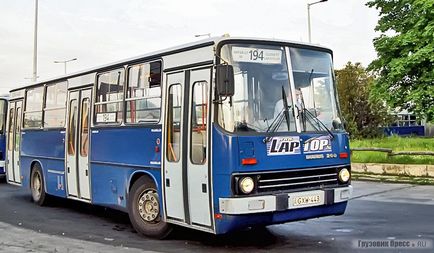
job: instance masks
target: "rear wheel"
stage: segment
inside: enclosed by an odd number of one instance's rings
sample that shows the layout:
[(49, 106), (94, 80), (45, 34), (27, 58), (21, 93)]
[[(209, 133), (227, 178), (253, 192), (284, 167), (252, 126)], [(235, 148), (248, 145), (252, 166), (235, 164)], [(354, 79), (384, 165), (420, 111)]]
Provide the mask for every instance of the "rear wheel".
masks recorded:
[(31, 176), (30, 178), (30, 182), (32, 198), (33, 202), (41, 206), (46, 205), (48, 201), (48, 197), (46, 194), (45, 189), (45, 185), (41, 167), (40, 168), (39, 164), (35, 164), (32, 168)]
[(130, 220), (135, 230), (140, 233), (146, 236), (155, 238), (162, 239), (168, 236), (172, 230), (172, 227), (161, 219), (160, 204), (160, 199), (154, 182), (150, 178), (143, 176), (134, 183), (130, 191), (128, 199), (128, 211)]

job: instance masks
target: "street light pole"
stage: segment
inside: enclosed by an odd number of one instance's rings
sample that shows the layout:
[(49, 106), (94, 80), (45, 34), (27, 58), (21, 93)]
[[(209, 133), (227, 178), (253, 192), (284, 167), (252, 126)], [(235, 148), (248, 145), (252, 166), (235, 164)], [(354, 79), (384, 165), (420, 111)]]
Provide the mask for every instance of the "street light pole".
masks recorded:
[(32, 81), (35, 82), (36, 82), (38, 77), (37, 74), (37, 38), (38, 20), (38, 0), (35, 0), (35, 13), (34, 32), (34, 39), (33, 58), (33, 70)]
[(63, 63), (64, 65), (64, 73), (66, 76), (67, 72), (67, 63), (73, 61), (77, 60), (77, 58), (75, 58), (71, 59), (62, 61), (54, 61), (54, 63)]
[(308, 20), (308, 38), (310, 44), (311, 42), (311, 21), (310, 10), (310, 6), (320, 3), (329, 1), (327, 0), (321, 0), (316, 2), (310, 3), (307, 4)]

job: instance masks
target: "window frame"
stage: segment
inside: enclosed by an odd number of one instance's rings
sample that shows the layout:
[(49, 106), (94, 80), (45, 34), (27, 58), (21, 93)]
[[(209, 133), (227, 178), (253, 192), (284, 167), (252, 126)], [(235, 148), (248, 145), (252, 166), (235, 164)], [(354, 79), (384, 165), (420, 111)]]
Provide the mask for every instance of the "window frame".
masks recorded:
[[(45, 90), (46, 84), (45, 84), (25, 89), (24, 100), (24, 105), (22, 111), (22, 115), (21, 128), (22, 130), (35, 129), (43, 129), (44, 127), (44, 116), (45, 96)], [(42, 101), (40, 110), (27, 111), (27, 110), (28, 101), (27, 96), (29, 90), (39, 89), (37, 88), (42, 88)], [(25, 124), (26, 120), (25, 115), (28, 113), (35, 113), (40, 111), (41, 115), (41, 125), (38, 127), (26, 127)]]
[[(67, 111), (68, 99), (68, 84), (67, 80), (62, 80), (64, 81), (60, 81), (53, 83), (51, 83), (44, 85), (44, 96), (43, 107), (42, 128), (45, 129), (61, 129), (66, 128), (67, 124), (66, 120), (67, 121), (66, 117), (68, 113)], [(65, 100), (64, 107), (56, 107), (46, 108), (47, 104), (47, 95), (48, 87), (53, 86), (55, 86), (60, 83), (64, 83), (66, 84), (65, 95)], [(64, 122), (62, 126), (46, 126), (45, 121), (45, 112), (48, 111), (61, 110), (59, 109), (64, 109), (64, 114), (63, 116)]]
[[(3, 115), (3, 120), (2, 122), (3, 126), (0, 125), (0, 135), (5, 135), (7, 131), (7, 124), (8, 104), (8, 100), (1, 98), (0, 99), (0, 103), (3, 103), (3, 112), (0, 111), (0, 116)], [(0, 122), (1, 124), (1, 120)]]
[[(127, 78), (126, 65), (116, 67), (101, 72), (97, 72), (95, 76), (95, 80), (94, 87), (91, 104), (91, 115), (92, 113), (91, 120), (91, 127), (107, 127), (120, 126), (125, 124), (125, 98)], [(124, 75), (123, 82), (124, 82), (122, 91), (123, 95), (122, 100), (110, 101), (98, 102), (99, 79), (101, 75), (106, 74), (118, 70), (122, 70)], [(120, 103), (122, 107), (120, 111), (122, 113), (122, 117), (116, 118), (116, 122), (112, 122), (106, 123), (97, 122), (97, 112), (96, 108), (98, 105), (111, 104), (115, 103)], [(119, 111), (115, 112), (118, 113)]]
[[(208, 162), (209, 138), (209, 124), (210, 108), (211, 102), (210, 100), (211, 96), (210, 92), (211, 90), (210, 83), (206, 80), (198, 80), (193, 83), (191, 87), (192, 90), (191, 95), (191, 109), (189, 125), (189, 130), (190, 128), (189, 135), (190, 135), (189, 139), (189, 154), (190, 152), (189, 158), (191, 163), (195, 165), (204, 165)], [(206, 85), (207, 91), (206, 96), (207, 99), (202, 98), (202, 101), (206, 101), (207, 111), (205, 117), (201, 120), (205, 119), (206, 123), (205, 125), (203, 123), (203, 121), (201, 125), (206, 126), (204, 130), (206, 134), (206, 149), (204, 153), (204, 158), (202, 162), (198, 163), (193, 160), (193, 138), (194, 126), (196, 129), (199, 124), (197, 122), (196, 105), (194, 105), (195, 95), (194, 97), (195, 86), (199, 84)], [(193, 119), (193, 115), (195, 115), (196, 119)], [(195, 124), (192, 123), (196, 120)], [(204, 104), (199, 104), (202, 106)], [(193, 109), (195, 111), (193, 114)]]
[[(170, 96), (170, 89), (174, 87), (175, 86), (179, 86), (181, 91), (180, 114), (180, 128), (179, 126), (180, 131), (180, 139), (178, 149), (178, 157), (174, 157), (178, 159), (173, 160), (169, 159), (169, 144), (173, 144), (173, 142), (169, 142), (168, 137), (169, 133), (169, 116), (168, 118), (169, 113), (165, 113), (166, 123), (165, 138), (166, 154), (165, 154), (167, 162), (172, 163), (178, 163), (181, 161), (182, 149), (182, 140), (181, 138), (185, 138), (182, 136), (182, 132), (184, 128), (183, 123), (183, 116), (184, 118), (183, 111), (183, 105), (184, 101), (183, 92), (183, 85), (180, 83), (174, 83), (170, 85), (169, 84), (167, 91), (167, 96)], [(172, 102), (172, 120), (171, 125), (170, 127), (173, 128), (174, 117), (173, 110), (174, 106), (173, 105), (173, 100)], [(167, 97), (167, 107), (166, 111), (168, 111), (170, 105), (169, 104), (169, 100)]]
[[(124, 95), (124, 124), (129, 126), (142, 125), (149, 125), (158, 124), (160, 123), (162, 118), (163, 90), (163, 77), (164, 73), (163, 68), (163, 62), (160, 58), (155, 60), (149, 60), (129, 65), (126, 68), (126, 76), (125, 74), (126, 79)], [(129, 86), (130, 69), (136, 66), (144, 64), (150, 64), (155, 62), (160, 62), (160, 86), (159, 84), (160, 92), (160, 96), (146, 97), (141, 97), (127, 98), (127, 94)], [(160, 98), (159, 108), (160, 112), (159, 118), (152, 121), (146, 122), (127, 122), (127, 102), (132, 101), (137, 101), (145, 99), (153, 99), (155, 98)]]
[[(14, 149), (13, 144), (14, 146), (14, 141), (15, 133), (14, 135), (15, 123), (15, 116), (16, 112), (15, 111), (15, 107), (12, 107), (12, 106), (7, 110), (9, 110), (8, 115), (9, 117), (7, 125), (7, 145), (6, 150), (9, 151), (13, 151)], [(15, 102), (9, 104), (11, 104), (11, 105)]]
[[(86, 97), (81, 99), (80, 107), (80, 111), (78, 112), (80, 120), (80, 122), (78, 122), (79, 126), (78, 132), (79, 138), (79, 155), (82, 157), (87, 157), (89, 156), (90, 144), (90, 134), (91, 128), (90, 124), (91, 110), (91, 99), (88, 97)], [(84, 112), (85, 112), (83, 108), (85, 103), (86, 100), (87, 106), (87, 113), (86, 111), (87, 121), (85, 123), (84, 118)], [(83, 139), (83, 135), (85, 134), (87, 138), (87, 144), (84, 144)], [(85, 152), (87, 153), (83, 154), (83, 144), (86, 147)], [(83, 133), (86, 128), (87, 126), (87, 133)], [(82, 124), (87, 123), (86, 127)]]
[[(74, 98), (70, 100), (68, 100), (68, 116), (67, 127), (68, 131), (66, 131), (67, 143), (65, 151), (66, 156), (75, 156), (77, 152), (77, 146), (76, 146), (78, 130), (79, 130), (77, 126), (80, 122), (78, 120), (79, 115), (78, 108), (79, 104), (78, 102), (78, 98)], [(77, 116), (74, 120), (74, 127), (72, 127), (71, 123), (73, 122), (71, 118), (72, 115), (74, 115), (72, 112), (72, 103), (75, 102), (76, 104), (77, 110)], [(71, 132), (69, 131), (73, 130), (74, 132), (74, 136), (70, 136)], [(70, 144), (72, 148), (73, 153), (70, 153)]]

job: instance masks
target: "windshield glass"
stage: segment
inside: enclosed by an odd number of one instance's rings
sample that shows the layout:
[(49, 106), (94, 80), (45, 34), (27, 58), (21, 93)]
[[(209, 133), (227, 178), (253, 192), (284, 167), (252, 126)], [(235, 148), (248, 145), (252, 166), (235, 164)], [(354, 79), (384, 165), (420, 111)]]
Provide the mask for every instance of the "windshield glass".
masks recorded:
[[(315, 117), (323, 121), (326, 126), (331, 128), (333, 119), (338, 118), (337, 104), (335, 99), (334, 84), (333, 80), (331, 54), (312, 50), (291, 48), (290, 50), (291, 66), (287, 66), (285, 50), (283, 46), (236, 44), (227, 44), (222, 47), (220, 57), (234, 68), (235, 92), (233, 97), (224, 99), (218, 104), (218, 123), (226, 130), (232, 132), (267, 132), (271, 131), (280, 132), (296, 132), (296, 120), (302, 120), (300, 131), (325, 131), (311, 118)], [(288, 69), (292, 69), (293, 79), (295, 89), (292, 95), (290, 82), (292, 78), (288, 73)], [(309, 117), (297, 117), (298, 113), (303, 114), (303, 107), (308, 112), (304, 114), (314, 115)], [(288, 105), (288, 114), (285, 113), (284, 104)], [(296, 101), (293, 103), (293, 96)]]
[[(226, 61), (234, 67), (235, 92), (233, 98), (224, 100), (219, 106), (219, 123), (225, 129), (232, 132), (243, 131), (248, 131), (265, 132), (283, 109), (282, 88), (288, 98), (288, 105), (292, 105), (290, 97), (291, 95), (288, 78), (288, 68), (286, 62), (285, 51), (283, 47), (276, 46), (256, 45), (241, 45), (223, 45), (221, 52), (221, 58)], [(289, 126), (291, 131), (296, 131), (294, 118), (291, 112), (290, 122)], [(289, 131), (286, 122), (283, 124), (286, 128), (282, 127), (276, 131)]]
[(309, 118), (315, 118), (321, 121), (329, 129), (333, 129), (333, 119), (340, 126), (340, 122), (335, 89), (333, 72), (332, 59), (330, 54), (325, 52), (317, 51), (306, 49), (290, 48), (290, 55), (296, 93), (300, 94), (302, 101), (299, 109), (305, 109), (304, 117), (301, 117), (301, 124), (302, 128), (301, 131), (313, 131), (317, 128), (311, 120), (309, 124)]

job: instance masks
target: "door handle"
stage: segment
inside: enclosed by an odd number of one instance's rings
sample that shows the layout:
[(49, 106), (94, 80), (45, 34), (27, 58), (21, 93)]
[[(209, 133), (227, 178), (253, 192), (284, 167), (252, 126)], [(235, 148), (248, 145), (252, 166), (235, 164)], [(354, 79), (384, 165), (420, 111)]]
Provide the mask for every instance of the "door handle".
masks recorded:
[(70, 173), (70, 167), (67, 167), (67, 173)]

